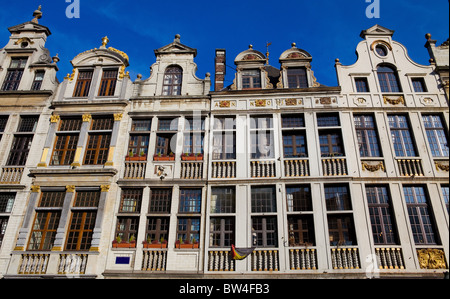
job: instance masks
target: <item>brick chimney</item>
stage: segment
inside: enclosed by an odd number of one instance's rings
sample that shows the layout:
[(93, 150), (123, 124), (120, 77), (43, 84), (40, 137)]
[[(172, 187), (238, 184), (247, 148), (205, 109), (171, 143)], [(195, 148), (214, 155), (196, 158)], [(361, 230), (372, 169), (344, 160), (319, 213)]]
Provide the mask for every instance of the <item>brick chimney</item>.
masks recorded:
[(225, 56), (226, 50), (224, 49), (216, 49), (215, 64), (215, 78), (214, 85), (215, 83), (214, 89), (215, 91), (219, 91), (223, 89), (226, 72), (226, 54)]

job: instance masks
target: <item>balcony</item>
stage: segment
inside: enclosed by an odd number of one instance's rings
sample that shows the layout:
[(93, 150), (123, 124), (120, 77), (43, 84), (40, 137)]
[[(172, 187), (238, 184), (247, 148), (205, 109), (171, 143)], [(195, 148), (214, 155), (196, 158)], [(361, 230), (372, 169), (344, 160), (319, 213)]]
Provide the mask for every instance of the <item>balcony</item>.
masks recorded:
[(272, 250), (268, 249), (266, 250), (255, 250), (251, 255), (251, 267), (252, 271), (264, 271), (266, 272), (279, 271), (279, 259), (278, 250)]
[(185, 161), (181, 162), (181, 171), (180, 178), (185, 179), (202, 179), (203, 175), (203, 161), (197, 162), (183, 162)]
[(405, 269), (404, 265), (402, 252), (400, 247), (391, 248), (387, 247), (388, 248), (375, 248), (375, 254), (376, 256), (379, 269)]
[(24, 167), (4, 167), (1, 169), (0, 180), (0, 184), (20, 184), (24, 170)]
[(307, 160), (292, 159), (288, 160), (284, 160), (284, 173), (286, 177), (296, 177), (309, 176), (309, 161)]
[(295, 248), (289, 249), (289, 264), (291, 270), (317, 270), (317, 253), (316, 249), (312, 248)]
[(60, 254), (60, 257), (58, 269), (58, 274), (73, 275), (78, 275), (85, 274), (86, 267), (88, 259), (88, 254), (82, 253), (78, 253), (80, 254)]
[[(21, 258), (18, 271), (18, 275), (42, 275), (56, 272), (49, 269), (50, 268), (55, 268), (49, 264), (51, 253), (25, 253), (21, 254)], [(66, 254), (62, 253), (64, 254), (59, 254), (59, 258), (56, 266), (57, 274), (62, 275), (81, 275), (85, 274), (89, 254), (85, 253), (74, 253)]]
[(216, 162), (212, 162), (212, 168), (211, 177), (214, 178), (235, 178), (236, 176), (236, 162), (234, 161), (214, 161)]
[(152, 271), (163, 272), (166, 270), (167, 256), (167, 249), (144, 249), (143, 254), (142, 266), (141, 270), (146, 271)]
[(275, 161), (251, 161), (250, 163), (251, 177), (254, 178), (265, 178), (276, 177)]
[(341, 247), (337, 248), (331, 248), (331, 253), (332, 269), (360, 269), (360, 263), (358, 251), (358, 248), (354, 247)]
[(23, 275), (33, 275), (46, 274), (50, 256), (50, 254), (38, 253), (32, 253), (26, 254), (26, 253), (21, 255), (21, 259), (18, 274)]
[(325, 158), (327, 159), (322, 159), (322, 165), (323, 175), (326, 176), (346, 176), (348, 173), (346, 162), (346, 158)]
[(132, 161), (125, 161), (124, 179), (144, 179), (145, 175), (146, 166), (147, 162), (145, 161), (136, 161), (130, 162)]
[(410, 177), (415, 176), (424, 176), (424, 173), (421, 160), (419, 159), (397, 159), (397, 163), (399, 171), (399, 175), (402, 176), (406, 176)]
[(232, 259), (230, 250), (211, 250), (209, 251), (208, 252), (208, 266), (207, 264), (208, 271), (235, 271), (235, 260)]

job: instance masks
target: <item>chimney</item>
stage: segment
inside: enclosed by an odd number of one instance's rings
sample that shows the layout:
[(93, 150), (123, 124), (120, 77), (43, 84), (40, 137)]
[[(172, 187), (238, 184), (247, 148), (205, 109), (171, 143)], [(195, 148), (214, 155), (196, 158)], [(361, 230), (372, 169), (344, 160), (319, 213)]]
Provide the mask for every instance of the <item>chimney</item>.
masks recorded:
[(225, 49), (216, 49), (215, 66), (215, 80), (214, 85), (215, 83), (214, 89), (215, 91), (219, 91), (223, 89), (224, 85), (224, 81), (226, 72), (226, 58), (225, 53), (226, 53)]

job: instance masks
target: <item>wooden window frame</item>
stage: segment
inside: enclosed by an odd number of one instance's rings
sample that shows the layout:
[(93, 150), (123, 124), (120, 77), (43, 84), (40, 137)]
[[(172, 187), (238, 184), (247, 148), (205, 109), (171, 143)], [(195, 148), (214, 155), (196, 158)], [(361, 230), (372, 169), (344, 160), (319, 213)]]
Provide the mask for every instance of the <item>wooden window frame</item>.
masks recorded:
[[(312, 206), (311, 187), (308, 185), (285, 185), (286, 191), (286, 204), (287, 212), (297, 212), (312, 211)], [(298, 191), (294, 192), (295, 189), (298, 189)]]
[[(306, 132), (304, 131), (285, 131), (282, 133), (283, 145), (283, 157), (285, 158), (308, 157), (306, 138)], [(303, 138), (303, 143), (301, 140), (299, 144), (297, 144), (297, 137)], [(292, 154), (288, 154), (287, 150), (292, 148)], [(290, 143), (287, 142), (290, 141)]]
[(166, 216), (160, 216), (156, 217), (152, 216), (153, 217), (147, 217), (146, 236), (146, 241), (150, 239), (151, 239), (152, 243), (154, 241), (160, 242), (161, 238), (166, 241), (168, 240), (169, 236), (170, 221), (170, 217)]
[(252, 242), (254, 246), (265, 248), (270, 247), (278, 247), (278, 241), (277, 216), (273, 215), (274, 216), (252, 216), (252, 232), (253, 238)]
[[(11, 60), (10, 66), (7, 70), (7, 72), (3, 83), (2, 90), (3, 91), (17, 91), (25, 70), (25, 67), (28, 61), (28, 57), (12, 57)], [(13, 66), (14, 62), (15, 62), (18, 61), (18, 65), (17, 66)]]
[(289, 246), (315, 246), (315, 236), (313, 219), (313, 215), (308, 214), (306, 215), (287, 215), (288, 223)]
[(74, 90), (73, 97), (88, 97), (90, 89), (91, 89), (91, 85), (93, 77), (94, 70), (79, 70), (78, 78), (77, 79)]
[(356, 92), (361, 93), (365, 93), (370, 92), (370, 91), (367, 78), (365, 77), (359, 77), (354, 79), (355, 81)]
[[(31, 87), (31, 90), (36, 91), (41, 90), (41, 89), (45, 74), (45, 71), (41, 70), (39, 70), (35, 72), (35, 76)], [(42, 77), (40, 76), (41, 74), (42, 76)]]
[(403, 91), (402, 90), (398, 74), (396, 70), (391, 67), (387, 66), (379, 66), (377, 70), (377, 74), (381, 91), (381, 92), (386, 93), (400, 93)]
[(211, 191), (210, 214), (216, 214), (227, 213), (227, 214), (236, 212), (236, 188), (233, 186), (223, 186), (221, 187), (211, 187)]
[(246, 70), (243, 70), (241, 74), (242, 88), (244, 90), (260, 89), (262, 88), (261, 75), (261, 71), (258, 69), (250, 69)]
[(219, 217), (215, 216), (210, 218), (209, 245), (210, 248), (230, 248), (235, 242), (235, 217)]
[(170, 66), (166, 68), (163, 79), (163, 96), (170, 96), (181, 95), (182, 86), (183, 82), (183, 70), (181, 67), (177, 66)]
[[(342, 139), (342, 135), (340, 130), (320, 130), (319, 133), (319, 140), (320, 144), (321, 154), (322, 157), (337, 156), (345, 156), (343, 140)], [(334, 149), (339, 149), (339, 151), (335, 152)], [(336, 142), (332, 141), (336, 138)], [(323, 141), (326, 141), (326, 143), (323, 143)], [(324, 149), (328, 149), (325, 152)], [(324, 137), (326, 137), (326, 140), (325, 139)]]
[[(356, 235), (353, 217), (351, 214), (328, 214), (327, 218), (328, 222), (328, 229), (330, 241), (330, 246), (350, 246), (357, 245)], [(336, 226), (332, 226), (334, 223), (334, 219), (336, 223)], [(333, 240), (335, 236), (337, 236), (337, 240)]]
[[(287, 68), (287, 73), (288, 88), (308, 88), (308, 78), (307, 73), (308, 73), (305, 67), (294, 67), (292, 68)], [(295, 84), (295, 86), (291, 86), (291, 84)]]
[(114, 96), (115, 94), (117, 80), (118, 74), (118, 69), (104, 69), (103, 72), (98, 93), (98, 96), (101, 97)]
[(119, 213), (140, 213), (141, 206), (143, 193), (143, 189), (133, 188), (125, 188), (121, 190), (121, 197), (119, 209)]
[(200, 243), (200, 234), (201, 218), (199, 217), (178, 217), (177, 222), (177, 241), (181, 239), (182, 241), (189, 240), (192, 244), (194, 237), (196, 241), (196, 242)]

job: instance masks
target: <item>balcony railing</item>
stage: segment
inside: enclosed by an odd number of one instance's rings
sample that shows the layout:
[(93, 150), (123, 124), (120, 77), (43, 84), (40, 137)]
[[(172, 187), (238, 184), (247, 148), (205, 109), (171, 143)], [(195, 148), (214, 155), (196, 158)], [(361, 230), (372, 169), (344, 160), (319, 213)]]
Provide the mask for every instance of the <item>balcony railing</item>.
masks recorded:
[(346, 158), (325, 158), (327, 159), (322, 159), (322, 165), (323, 175), (326, 176), (344, 176), (348, 174), (346, 162)]
[(255, 250), (251, 255), (251, 267), (252, 271), (279, 271), (279, 261), (278, 250), (272, 250), (266, 249), (268, 250)]
[(217, 162), (212, 162), (212, 170), (211, 177), (214, 178), (235, 178), (236, 176), (236, 162), (234, 161), (215, 161)]
[(250, 164), (251, 170), (251, 177), (256, 178), (276, 177), (275, 161), (251, 161), (251, 166)]
[(165, 271), (166, 269), (167, 257), (167, 249), (146, 249), (143, 251), (143, 255), (142, 270), (145, 271)]
[(290, 269), (293, 270), (313, 270), (317, 269), (317, 254), (316, 249), (312, 248), (302, 248), (300, 249), (290, 249), (289, 252), (289, 257)]
[(1, 169), (0, 180), (0, 184), (20, 184), (22, 176), (24, 169), (24, 167), (4, 167)]
[(400, 176), (424, 176), (424, 173), (422, 165), (421, 160), (417, 159), (398, 159), (397, 162)]
[(307, 160), (284, 160), (285, 174), (286, 177), (294, 177), (309, 176), (309, 161)]
[(32, 253), (28, 254), (21, 254), (21, 260), (18, 271), (18, 274), (25, 275), (33, 275), (46, 274), (50, 256), (50, 254), (38, 253)]
[(145, 161), (141, 161), (137, 162), (125, 161), (124, 179), (144, 179), (145, 175), (146, 166), (147, 162)]
[(332, 265), (333, 269), (359, 269), (360, 267), (360, 262), (358, 254), (358, 248), (342, 247), (344, 248), (332, 248), (331, 251), (331, 255)]
[(180, 177), (183, 179), (201, 179), (203, 176), (203, 161), (199, 162), (181, 162), (181, 172)]
[(402, 252), (400, 247), (396, 247), (398, 248), (375, 248), (375, 252), (379, 269), (404, 269), (404, 265)]
[(60, 258), (58, 268), (58, 274), (74, 275), (81, 274), (85, 274), (86, 267), (88, 258), (88, 254), (60, 254)]
[(231, 252), (228, 250), (210, 250), (208, 253), (208, 271), (235, 271), (235, 260), (233, 260), (231, 256)]

